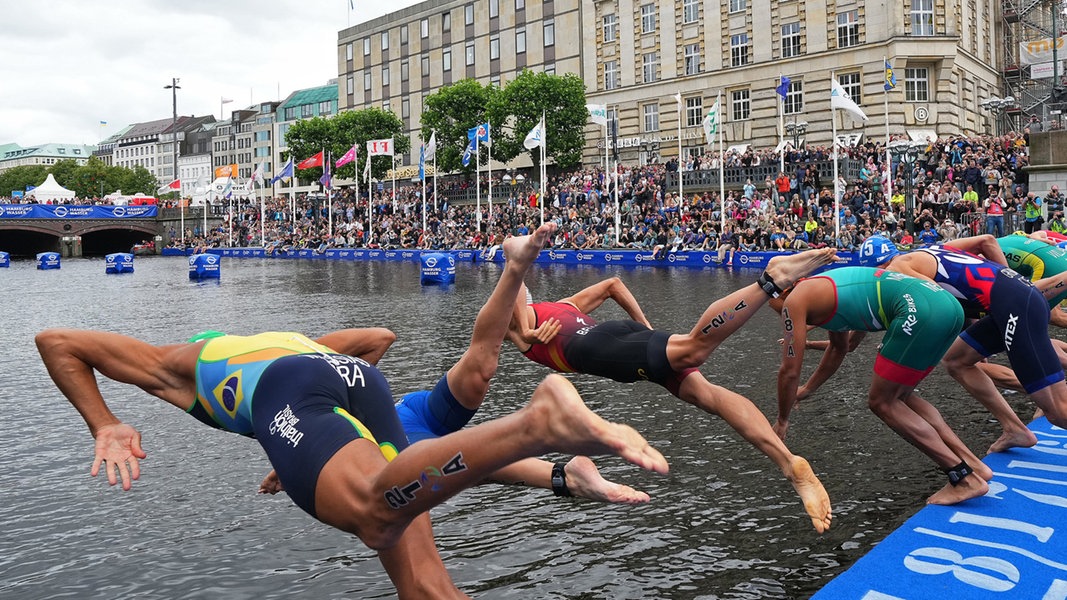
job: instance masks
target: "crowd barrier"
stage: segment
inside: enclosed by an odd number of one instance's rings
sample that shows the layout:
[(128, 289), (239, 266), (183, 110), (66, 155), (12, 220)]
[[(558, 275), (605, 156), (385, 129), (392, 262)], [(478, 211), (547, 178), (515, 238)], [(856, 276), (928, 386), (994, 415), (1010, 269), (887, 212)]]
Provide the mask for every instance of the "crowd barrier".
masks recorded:
[[(536, 262), (542, 264), (610, 266), (611, 265), (634, 266), (709, 268), (728, 266), (743, 268), (763, 268), (771, 258), (781, 254), (780, 252), (735, 252), (731, 264), (728, 256), (725, 263), (719, 263), (717, 252), (689, 251), (669, 253), (658, 259), (649, 251), (626, 250), (564, 250), (548, 249), (541, 252)], [(205, 252), (223, 257), (333, 260), (348, 261), (380, 260), (391, 261), (420, 261), (423, 251), (410, 249), (392, 250), (354, 248), (332, 248), (321, 252), (315, 249), (303, 249), (267, 251), (261, 248), (211, 248)], [(498, 251), (491, 257), (479, 250), (462, 249), (446, 251), (428, 250), (424, 252), (452, 254), (457, 262), (504, 262), (503, 253)], [(166, 248), (161, 252), (165, 256), (192, 256), (193, 250)], [(859, 265), (853, 252), (838, 253), (844, 260), (843, 265)]]

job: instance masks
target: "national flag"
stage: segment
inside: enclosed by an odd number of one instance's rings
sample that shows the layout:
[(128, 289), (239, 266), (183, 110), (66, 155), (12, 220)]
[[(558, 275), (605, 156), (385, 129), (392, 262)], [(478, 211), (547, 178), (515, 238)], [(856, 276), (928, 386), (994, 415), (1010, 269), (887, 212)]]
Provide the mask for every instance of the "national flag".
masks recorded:
[(157, 194), (163, 194), (178, 191), (181, 189), (181, 184), (180, 179), (175, 179), (175, 180), (157, 189)]
[(479, 142), (491, 145), (490, 127), (488, 122), (477, 126), (468, 130), (468, 139), (475, 142)]
[(462, 159), (462, 163), (464, 167), (469, 166), (476, 142), (474, 139), (471, 139), (463, 154)]
[(284, 181), (294, 177), (294, 165), (291, 157), (282, 168), (271, 180), (271, 185), (273, 185), (279, 181)]
[(618, 116), (616, 114), (610, 125), (610, 129), (612, 146), (612, 157), (617, 163), (619, 160), (617, 135), (618, 131)]
[(720, 121), (719, 113), (720, 109), (718, 100), (709, 110), (702, 123), (706, 138), (708, 144), (712, 144), (714, 140), (714, 135), (717, 133)]
[(885, 71), (885, 75), (884, 90), (888, 91), (896, 87), (896, 79), (895, 74), (892, 67), (887, 60), (884, 63)]
[(392, 137), (387, 139), (373, 140), (367, 141), (367, 156), (371, 156), (383, 155), (394, 156), (394, 141)]
[(297, 163), (296, 168), (301, 169), (305, 169), (323, 166), (324, 156), (324, 152), (320, 151), (314, 155)]
[(607, 115), (607, 105), (587, 104), (586, 107), (593, 122), (599, 125), (606, 126), (608, 122)]
[(420, 181), (425, 181), (425, 165), (426, 145), (424, 144), (420, 147), (419, 170), (419, 177)]
[(371, 182), (370, 181), (371, 175), (371, 159), (369, 154), (365, 161), (364, 178), (367, 183)]
[(781, 96), (784, 101), (787, 97), (791, 81), (789, 77), (785, 76), (781, 76), (780, 83), (776, 88), (777, 93)]
[(264, 180), (264, 175), (266, 166), (266, 162), (261, 162), (256, 168), (250, 176), (250, 180), (253, 184), (257, 183), (262, 184)]
[(425, 160), (428, 162), (434, 160), (436, 152), (437, 147), (436, 136), (436, 132), (434, 131), (425, 147)]
[(545, 130), (544, 115), (528, 134), (525, 138), (523, 144), (526, 149), (532, 149), (545, 146)]
[(339, 159), (335, 162), (335, 167), (339, 168), (348, 163), (356, 160), (358, 155), (358, 143), (354, 143), (352, 147)]
[(849, 95), (840, 84), (834, 75), (831, 78), (831, 109), (841, 109), (846, 111), (856, 119), (867, 122), (868, 118), (859, 106), (851, 99)]
[(330, 168), (330, 162), (326, 161), (323, 166), (323, 173), (319, 180), (319, 182), (323, 185), (325, 189), (330, 189), (332, 181), (331, 177)]
[(101, 127), (106, 127), (108, 123), (107, 122), (106, 120), (100, 120), (99, 122)]

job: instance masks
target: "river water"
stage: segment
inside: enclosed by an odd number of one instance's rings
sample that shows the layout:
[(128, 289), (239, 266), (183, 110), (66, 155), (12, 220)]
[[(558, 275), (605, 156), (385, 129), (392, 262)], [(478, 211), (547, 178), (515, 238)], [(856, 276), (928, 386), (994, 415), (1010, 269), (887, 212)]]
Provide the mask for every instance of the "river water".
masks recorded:
[[(148, 457), (130, 493), (88, 476), (93, 443), (80, 418), (53, 386), (32, 345), (35, 332), (54, 326), (102, 329), (135, 335), (151, 343), (173, 343), (207, 328), (245, 335), (265, 330), (297, 330), (315, 336), (345, 326), (386, 326), (399, 337), (380, 365), (397, 393), (426, 388), (454, 363), (467, 344), (473, 319), (499, 274), (499, 265), (459, 264), (456, 284), (445, 289), (421, 287), (417, 263), (222, 259), (222, 282), (190, 283), (184, 258), (137, 257), (135, 274), (105, 276), (103, 259), (65, 259), (61, 270), (37, 271), (30, 260), (0, 270), (0, 303), (6, 316), (0, 334), (0, 396), (4, 408), (0, 438), (0, 523), (0, 598), (391, 598), (395, 592), (376, 559), (357, 539), (314, 521), (282, 495), (261, 497), (255, 490), (269, 466), (255, 441), (213, 430), (134, 388), (103, 381), (100, 387), (116, 415), (140, 429)], [(606, 476), (649, 492), (652, 503), (628, 508), (554, 497), (547, 491), (488, 485), (466, 492), (432, 512), (440, 552), (459, 588), (479, 598), (643, 599), (807, 598), (917, 511), (945, 479), (931, 463), (877, 420), (864, 406), (877, 341), (868, 339), (820, 394), (795, 411), (788, 445), (811, 461), (835, 504), (832, 530), (817, 536), (790, 486), (771, 464), (721, 421), (684, 404), (653, 384), (626, 385), (584, 376), (569, 376), (590, 406), (606, 417), (633, 424), (671, 461), (670, 476), (649, 475), (613, 458), (596, 459)], [(621, 275), (656, 328), (687, 332), (708, 302), (754, 280), (755, 271), (536, 266), (527, 281), (537, 299), (561, 298), (612, 273)], [(713, 354), (702, 370), (715, 382), (745, 394), (773, 417), (778, 323), (767, 308)], [(985, 450), (998, 430), (987, 414), (939, 369), (920, 388), (975, 450)], [(520, 406), (547, 371), (505, 345), (497, 377), (478, 419), (505, 414)], [(610, 303), (595, 313), (600, 320), (624, 315)]]

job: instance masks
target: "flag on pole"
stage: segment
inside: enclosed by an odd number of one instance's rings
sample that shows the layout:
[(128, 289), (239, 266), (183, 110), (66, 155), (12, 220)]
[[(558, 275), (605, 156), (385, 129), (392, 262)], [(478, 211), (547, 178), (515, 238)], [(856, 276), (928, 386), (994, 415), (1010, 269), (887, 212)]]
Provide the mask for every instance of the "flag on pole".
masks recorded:
[(106, 120), (100, 120), (99, 122), (101, 127), (106, 127), (108, 123), (107, 122)]
[[(364, 176), (365, 182), (369, 184), (371, 176), (371, 158), (368, 154), (364, 171)], [(371, 192), (368, 190), (368, 194)]]
[(787, 97), (791, 81), (789, 77), (782, 75), (780, 83), (776, 88), (776, 91), (784, 101)]
[(884, 90), (888, 91), (896, 87), (896, 79), (895, 74), (890, 64), (887, 59), (884, 63), (885, 71), (885, 75)]
[(352, 147), (339, 159), (335, 162), (335, 167), (339, 168), (348, 163), (356, 160), (358, 153), (358, 144), (354, 143)]
[(373, 140), (367, 141), (367, 151), (368, 157), (371, 156), (384, 155), (393, 156), (394, 152), (394, 141), (392, 137), (387, 139)]
[(291, 157), (282, 168), (271, 180), (271, 185), (273, 185), (279, 181), (285, 181), (293, 177), (294, 173), (294, 167), (293, 160)]
[(683, 101), (682, 96), (680, 92), (679, 92), (674, 95), (674, 99), (675, 99), (678, 105), (679, 111), (682, 107)]
[(320, 151), (314, 155), (297, 163), (296, 168), (301, 169), (305, 169), (323, 166), (324, 152)]
[(523, 144), (526, 149), (532, 149), (545, 146), (545, 129), (544, 116), (542, 118), (527, 135)]
[(844, 110), (856, 119), (867, 122), (868, 118), (862, 110), (851, 98), (838, 81), (835, 76), (831, 76), (831, 108)]
[(265, 163), (260, 163), (250, 176), (244, 187), (245, 191), (249, 192), (253, 191), (256, 183), (262, 184), (264, 179), (263, 175), (265, 168)]
[[(178, 191), (181, 189), (180, 179), (175, 179), (175, 180), (165, 185), (160, 187), (156, 192), (160, 194), (173, 192)], [(28, 189), (31, 186), (27, 186)]]
[(429, 141), (425, 146), (425, 160), (430, 161), (434, 160), (436, 152), (437, 145), (436, 140), (436, 132), (433, 132)]
[(463, 154), (462, 159), (462, 163), (464, 167), (469, 166), (476, 142), (472, 139), (466, 148)]
[(708, 145), (714, 143), (714, 136), (718, 130), (720, 119), (719, 113), (720, 109), (719, 102), (718, 100), (710, 109), (708, 113), (703, 120), (702, 123)]
[(607, 105), (587, 104), (586, 107), (589, 112), (590, 117), (595, 124), (606, 126), (607, 124)]
[(319, 180), (319, 182), (323, 185), (325, 189), (330, 189), (332, 180), (330, 170), (330, 165), (329, 161), (326, 161), (323, 166), (323, 173)]
[(477, 126), (468, 130), (468, 139), (473, 141), (476, 143), (480, 142), (491, 146), (490, 128), (488, 122)]
[(426, 150), (426, 145), (424, 144), (420, 147), (419, 170), (419, 178), (421, 182), (425, 182), (425, 172)]
[(610, 125), (611, 142), (612, 156), (615, 161), (619, 163), (617, 132), (618, 134), (618, 115), (616, 114)]

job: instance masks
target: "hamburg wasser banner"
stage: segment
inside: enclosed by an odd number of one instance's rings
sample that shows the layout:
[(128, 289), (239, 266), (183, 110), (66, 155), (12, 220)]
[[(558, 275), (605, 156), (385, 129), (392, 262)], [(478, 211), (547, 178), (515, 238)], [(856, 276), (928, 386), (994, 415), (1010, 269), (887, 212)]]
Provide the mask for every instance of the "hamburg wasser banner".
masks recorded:
[(158, 216), (158, 207), (154, 205), (122, 206), (64, 205), (24, 204), (0, 204), (0, 219), (111, 219), (134, 218), (153, 218)]

